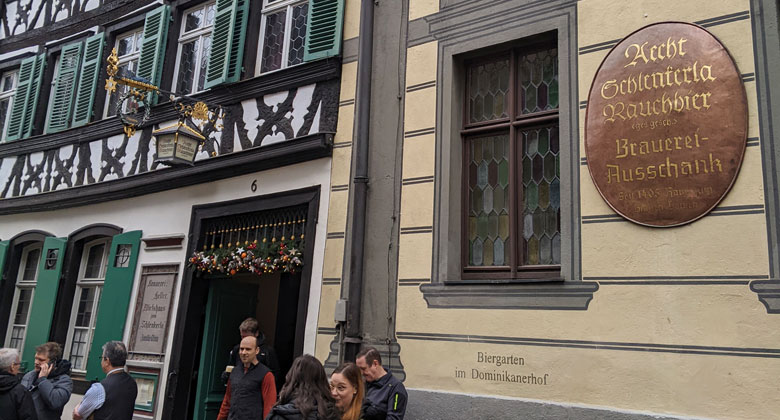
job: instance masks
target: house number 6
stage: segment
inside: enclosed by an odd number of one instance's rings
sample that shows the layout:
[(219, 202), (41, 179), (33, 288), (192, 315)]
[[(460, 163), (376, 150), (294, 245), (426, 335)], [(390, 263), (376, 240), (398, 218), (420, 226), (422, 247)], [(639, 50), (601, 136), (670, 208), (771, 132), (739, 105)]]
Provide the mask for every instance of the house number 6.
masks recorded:
[(251, 187), (250, 188), (253, 193), (257, 191), (257, 180), (255, 180), (251, 183)]

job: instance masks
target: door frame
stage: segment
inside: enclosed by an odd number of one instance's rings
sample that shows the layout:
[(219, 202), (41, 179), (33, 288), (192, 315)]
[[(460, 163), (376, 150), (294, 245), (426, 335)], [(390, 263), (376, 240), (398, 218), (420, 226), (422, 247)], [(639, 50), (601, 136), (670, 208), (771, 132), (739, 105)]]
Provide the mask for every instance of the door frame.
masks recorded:
[[(171, 351), (168, 357), (168, 375), (166, 386), (162, 418), (174, 418), (173, 413), (177, 413), (177, 418), (190, 418), (193, 413), (189, 412), (189, 402), (196, 392), (196, 384), (193, 384), (193, 373), (198, 367), (199, 362), (196, 358), (201, 341), (200, 321), (205, 310), (204, 303), (209, 291), (209, 283), (200, 272), (185, 268), (182, 273), (178, 307)], [(306, 320), (309, 297), (317, 220), (319, 215), (320, 185), (301, 189), (281, 192), (262, 196), (193, 206), (189, 230), (185, 261), (198, 249), (204, 219), (231, 216), (237, 214), (270, 210), (300, 205), (307, 205), (307, 218), (305, 227), (306, 243), (303, 254), (305, 263), (301, 272), (301, 282), (298, 300), (298, 306), (294, 352), (296, 357), (303, 354)]]

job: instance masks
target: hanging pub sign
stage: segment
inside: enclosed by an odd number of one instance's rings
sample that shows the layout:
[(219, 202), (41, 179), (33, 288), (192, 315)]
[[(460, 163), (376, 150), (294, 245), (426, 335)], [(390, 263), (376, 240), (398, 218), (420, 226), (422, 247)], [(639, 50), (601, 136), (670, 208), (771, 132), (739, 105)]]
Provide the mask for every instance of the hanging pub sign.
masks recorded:
[(747, 127), (747, 101), (740, 74), (733, 60), (722, 44), (705, 29), (690, 23), (667, 22), (649, 25), (627, 36), (610, 51), (597, 71), (588, 97), (585, 128), (585, 148), (589, 171), (599, 193), (618, 214), (638, 224), (656, 227), (670, 227), (689, 223), (705, 215), (719, 203), (733, 185), (741, 165), (746, 145)]

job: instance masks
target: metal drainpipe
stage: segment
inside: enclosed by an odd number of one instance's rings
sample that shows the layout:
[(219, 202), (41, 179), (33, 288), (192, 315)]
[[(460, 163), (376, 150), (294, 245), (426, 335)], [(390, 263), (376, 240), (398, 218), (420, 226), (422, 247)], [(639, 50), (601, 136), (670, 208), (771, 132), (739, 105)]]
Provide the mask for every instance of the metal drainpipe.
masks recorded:
[(349, 264), (349, 282), (346, 324), (344, 338), (344, 361), (354, 361), (362, 341), (360, 325), (363, 283), (365, 228), (368, 185), (368, 175), (370, 116), (374, 16), (374, 0), (362, 0), (360, 16), (356, 103), (357, 114), (354, 126), (353, 142), (355, 161), (355, 168), (353, 180), (354, 198), (352, 212), (351, 246)]

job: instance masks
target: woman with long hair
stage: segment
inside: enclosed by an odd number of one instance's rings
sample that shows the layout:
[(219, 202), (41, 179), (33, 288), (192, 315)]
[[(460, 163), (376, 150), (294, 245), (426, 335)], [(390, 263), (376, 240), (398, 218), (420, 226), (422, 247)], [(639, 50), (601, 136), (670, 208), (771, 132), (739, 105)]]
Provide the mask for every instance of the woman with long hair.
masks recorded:
[(305, 354), (295, 359), (286, 377), (286, 381), (280, 392), (279, 400), (265, 420), (339, 420), (339, 415), (330, 392), (327, 376), (321, 363), (311, 355)]
[(361, 416), (361, 411), (364, 395), (364, 381), (360, 369), (353, 363), (345, 363), (335, 369), (331, 376), (331, 394), (335, 400), (336, 408), (340, 410), (342, 414), (341, 420), (359, 420)]

